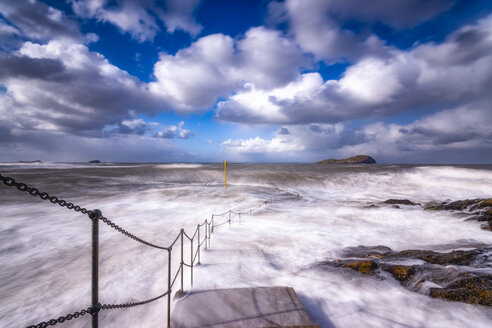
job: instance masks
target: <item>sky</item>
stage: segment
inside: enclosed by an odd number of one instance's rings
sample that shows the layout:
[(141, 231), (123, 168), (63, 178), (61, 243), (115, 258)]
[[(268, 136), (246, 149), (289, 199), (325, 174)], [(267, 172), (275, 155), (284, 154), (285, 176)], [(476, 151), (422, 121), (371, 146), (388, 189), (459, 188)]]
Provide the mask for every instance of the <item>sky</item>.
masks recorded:
[(36, 160), (73, 162), (95, 160), (114, 162), (268, 162), (309, 163), (328, 158), (341, 158), (362, 154), (370, 155), (380, 163), (491, 164), (492, 157), (492, 0), (294, 0), (276, 1), (258, 0), (1, 0), (0, 5), (0, 161)]

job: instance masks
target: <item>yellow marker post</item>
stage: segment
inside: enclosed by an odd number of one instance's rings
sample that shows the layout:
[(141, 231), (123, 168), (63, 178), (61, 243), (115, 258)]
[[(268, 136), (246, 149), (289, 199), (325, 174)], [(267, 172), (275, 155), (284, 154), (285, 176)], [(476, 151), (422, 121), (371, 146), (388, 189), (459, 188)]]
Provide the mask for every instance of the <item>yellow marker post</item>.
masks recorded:
[(226, 177), (226, 173), (227, 161), (223, 161), (224, 165), (224, 188), (226, 188), (227, 184)]

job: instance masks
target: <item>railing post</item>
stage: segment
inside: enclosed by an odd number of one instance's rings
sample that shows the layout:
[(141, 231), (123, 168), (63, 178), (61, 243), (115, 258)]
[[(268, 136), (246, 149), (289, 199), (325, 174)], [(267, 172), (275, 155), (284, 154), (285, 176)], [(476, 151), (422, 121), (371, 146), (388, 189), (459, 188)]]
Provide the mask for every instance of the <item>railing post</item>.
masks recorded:
[(98, 313), (100, 309), (100, 305), (98, 299), (98, 257), (99, 241), (99, 237), (98, 226), (99, 220), (102, 216), (101, 210), (96, 209), (92, 211), (90, 218), (92, 222), (92, 270), (91, 274), (92, 288), (92, 295), (91, 299), (92, 303), (92, 328), (98, 328)]
[(210, 232), (211, 228), (211, 224), (212, 226), (211, 222), (209, 223), (207, 229), (208, 227), (208, 248), (210, 248), (211, 230)]
[(214, 230), (214, 215), (212, 215), (211, 220), (211, 226), (212, 224), (211, 231), (213, 234)]
[(231, 210), (229, 210), (229, 221), (228, 219), (229, 225), (229, 229), (231, 226)]
[(171, 326), (171, 254), (172, 248), (169, 248), (168, 251), (168, 295), (167, 314), (167, 327), (170, 328)]
[(184, 241), (183, 243), (184, 235), (184, 230), (182, 227), (181, 232), (181, 261), (180, 265), (181, 275), (181, 288), (180, 293), (183, 293), (184, 291), (184, 248)]
[(193, 253), (193, 239), (191, 239), (190, 244), (190, 261), (191, 265), (190, 269), (191, 281), (191, 287), (193, 287), (193, 268), (194, 264)]
[(204, 228), (205, 232), (204, 240), (205, 242), (205, 249), (209, 248), (207, 246), (208, 230), (209, 224), (207, 219), (205, 222)]
[(198, 249), (197, 253), (198, 251), (198, 264), (202, 264), (200, 262), (200, 225), (198, 225), (198, 240), (197, 245)]

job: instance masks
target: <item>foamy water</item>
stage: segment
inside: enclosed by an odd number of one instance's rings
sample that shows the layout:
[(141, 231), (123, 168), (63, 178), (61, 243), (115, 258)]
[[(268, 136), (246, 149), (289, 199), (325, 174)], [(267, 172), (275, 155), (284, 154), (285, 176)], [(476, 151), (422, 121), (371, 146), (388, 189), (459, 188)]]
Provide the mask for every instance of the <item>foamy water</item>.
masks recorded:
[[(391, 198), (405, 198), (418, 202), (492, 197), (492, 166), (379, 166), (261, 165), (229, 165), (228, 171), (230, 187), (222, 188), (222, 165), (150, 164), (142, 165), (2, 164), (1, 173), (90, 209), (99, 208), (105, 216), (140, 237), (162, 245), (169, 245), (182, 227), (189, 232), (211, 215), (229, 210), (247, 210), (265, 200), (274, 199), (272, 203), (232, 224), (217, 228), (211, 240), (212, 249), (202, 252), (202, 265), (194, 269), (194, 289), (287, 285), (295, 288), (312, 319), (323, 327), (489, 327), (492, 319), (492, 310), (486, 307), (440, 300), (407, 290), (394, 280), (380, 280), (344, 270), (320, 270), (315, 263), (338, 258), (344, 247), (385, 245), (396, 251), (407, 249), (428, 249), (442, 251), (466, 248), (477, 243), (492, 244), (492, 233), (480, 229), (478, 222), (464, 222), (463, 218), (447, 212), (424, 211), (419, 207), (383, 207), (367, 209), (367, 205)], [(85, 216), (0, 185), (0, 327), (26, 326), (88, 307), (90, 303), (90, 220)], [(151, 298), (164, 292), (167, 287), (167, 253), (136, 243), (101, 223), (100, 228), (100, 303), (125, 303)], [(103, 311), (100, 315), (101, 327), (162, 327), (166, 319), (166, 300), (162, 299), (150, 304), (130, 309)], [(90, 327), (90, 317), (86, 316), (58, 325), (73, 327)], [(187, 269), (184, 288), (190, 288)], [(173, 260), (176, 269), (179, 251)]]

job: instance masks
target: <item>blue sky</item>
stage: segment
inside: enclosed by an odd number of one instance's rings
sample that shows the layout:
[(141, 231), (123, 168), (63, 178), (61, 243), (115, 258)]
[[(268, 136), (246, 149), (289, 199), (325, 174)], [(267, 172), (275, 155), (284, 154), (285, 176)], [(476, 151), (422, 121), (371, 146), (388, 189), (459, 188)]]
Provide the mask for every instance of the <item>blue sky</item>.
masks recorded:
[(105, 161), (146, 162), (216, 162), (226, 159), (237, 162), (311, 162), (368, 153), (382, 163), (492, 163), (492, 112), (490, 91), (492, 87), (492, 2), (485, 0), (350, 0), (288, 0), (284, 1), (222, 0), (83, 0), (49, 1), (7, 0), (0, 5), (0, 161), (34, 160), (57, 161), (86, 161), (96, 158)]

